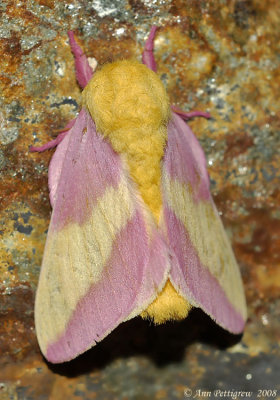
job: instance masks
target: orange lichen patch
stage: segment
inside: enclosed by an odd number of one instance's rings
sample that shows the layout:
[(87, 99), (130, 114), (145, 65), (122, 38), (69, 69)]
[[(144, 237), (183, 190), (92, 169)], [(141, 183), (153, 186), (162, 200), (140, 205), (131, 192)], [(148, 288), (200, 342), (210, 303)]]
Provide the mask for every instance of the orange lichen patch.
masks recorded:
[[(0, 182), (0, 210), (4, 210), (8, 207), (13, 208), (13, 203), (22, 199), (27, 199), (33, 197), (35, 207), (36, 203), (43, 193), (48, 198), (48, 191), (46, 185), (47, 184), (46, 175), (42, 176), (34, 174), (34, 166), (31, 162), (25, 163), (25, 168), (23, 172), (21, 164), (23, 156), (20, 156), (16, 153), (10, 153), (7, 164), (4, 170), (8, 177)], [(17, 171), (17, 173), (10, 176), (9, 171), (12, 165), (13, 167), (12, 171)], [(49, 155), (46, 153), (45, 157), (49, 159)]]
[[(6, 98), (13, 100), (11, 99), (16, 99), (23, 95), (24, 91), (24, 84), (18, 84), (14, 82), (14, 78), (10, 78), (7, 76), (0, 76), (0, 87), (2, 92), (5, 97)], [(19, 80), (23, 79), (22, 78), (22, 73), (19, 73), (18, 76)], [(28, 96), (26, 100), (31, 101), (30, 97)], [(7, 74), (12, 74), (12, 71), (8, 71)], [(17, 64), (15, 63), (14, 65), (16, 70), (16, 68)], [(0, 52), (1, 54), (1, 49)]]
[[(20, 61), (21, 53), (20, 37), (19, 33), (15, 32), (11, 32), (11, 33), (10, 37), (6, 38), (1, 38), (1, 53), (4, 58), (4, 59), (9, 57), (13, 58), (13, 62), (16, 63), (18, 62), (16, 61)], [(8, 67), (13, 68), (12, 72), (13, 71), (15, 71), (15, 67), (13, 63)]]
[(150, 7), (147, 6), (144, 2), (136, 0), (129, 0), (129, 4), (131, 12), (146, 16), (153, 13), (154, 11), (154, 9)]
[(233, 132), (235, 133), (226, 136), (226, 140), (227, 148), (225, 153), (225, 157), (228, 157), (233, 158), (240, 155), (241, 154), (245, 153), (254, 143), (253, 138), (249, 136), (247, 132)]
[(280, 284), (280, 260), (278, 265), (268, 267), (265, 265), (261, 265), (254, 269), (255, 285), (256, 289), (259, 288), (259, 294), (263, 293), (263, 296), (271, 298), (277, 298), (279, 294)]
[[(155, 52), (156, 56), (160, 58), (162, 54), (168, 54), (168, 56), (165, 60), (165, 63), (159, 63), (159, 75), (166, 74), (170, 80), (170, 65), (171, 65), (177, 78), (174, 83), (168, 82), (168, 91), (179, 90), (180, 86), (188, 89), (189, 90), (195, 86), (197, 82), (203, 79), (211, 72), (215, 65), (216, 61), (216, 54), (209, 48), (204, 40), (204, 38), (197, 31), (195, 40), (185, 33), (185, 32), (194, 28), (190, 26), (184, 28), (182, 25), (170, 27), (164, 34), (164, 42), (159, 32), (155, 44), (159, 43), (159, 51)], [(178, 88), (178, 80), (181, 82)]]
[[(2, 289), (0, 290), (1, 308), (6, 311), (0, 314), (0, 357), (6, 359), (22, 360), (28, 353), (37, 348), (36, 340), (34, 331), (33, 314), (33, 304), (34, 300), (33, 295), (33, 291), (26, 282), (24, 285), (20, 284), (11, 289), (9, 296)], [(20, 352), (16, 350), (20, 348)]]
[(39, 4), (50, 8), (52, 9), (54, 8), (55, 0), (37, 0)]
[(265, 264), (270, 268), (279, 265), (280, 261), (279, 247), (280, 245), (280, 220), (274, 219), (269, 210), (261, 209), (255, 209), (254, 212), (251, 208), (249, 216), (241, 218), (240, 222), (250, 234), (247, 238), (246, 243), (237, 243), (237, 250), (242, 252), (244, 258), (252, 265), (259, 265), (261, 259), (261, 264)]
[(28, 5), (28, 3), (27, 2), (23, 2), (20, 7), (18, 6), (17, 1), (13, 0), (7, 3), (7, 7), (5, 11), (7, 15), (8, 16), (12, 18), (20, 18), (22, 22), (22, 26), (27, 26), (30, 24), (40, 24), (40, 17), (33, 13), (27, 9)]
[(134, 54), (136, 45), (132, 38), (124, 36), (124, 38), (120, 39), (112, 39), (112, 50), (108, 54), (107, 47), (108, 44), (106, 39), (102, 40), (103, 39), (91, 39), (89, 45), (89, 56), (94, 56), (98, 61), (98, 65), (101, 66), (104, 64), (112, 62), (121, 59), (126, 59), (132, 57)]
[(0, 264), (0, 281), (6, 282), (6, 288), (12, 288), (18, 284), (18, 282), (23, 282), (27, 280), (30, 284), (37, 285), (38, 271), (29, 269), (29, 266), (33, 264), (40, 265), (46, 234), (45, 234), (48, 223), (48, 219), (42, 217), (32, 213), (28, 207), (22, 202), (14, 202), (9, 205), (9, 209), (2, 212), (1, 226), (0, 227), (1, 233)]
[[(198, 16), (202, 17), (201, 12), (202, 7), (201, 6), (201, 2), (197, 2), (196, 0), (190, 0), (188, 1), (188, 5), (186, 8), (186, 4), (184, 0), (176, 0), (172, 2), (172, 7), (171, 11), (174, 15), (178, 15), (178, 14), (182, 17), (188, 17), (192, 16), (194, 17)], [(211, 8), (211, 4), (210, 1), (207, 5), (207, 9)]]
[[(21, 81), (22, 75), (22, 71), (20, 70), (21, 56), (21, 49), (19, 41), (19, 35), (16, 33), (12, 33), (10, 38), (0, 38), (0, 45), (1, 63), (0, 86), (2, 92), (5, 98), (10, 100), (12, 98), (17, 97), (19, 98), (22, 93), (24, 86)], [(19, 79), (15, 80), (15, 75)]]

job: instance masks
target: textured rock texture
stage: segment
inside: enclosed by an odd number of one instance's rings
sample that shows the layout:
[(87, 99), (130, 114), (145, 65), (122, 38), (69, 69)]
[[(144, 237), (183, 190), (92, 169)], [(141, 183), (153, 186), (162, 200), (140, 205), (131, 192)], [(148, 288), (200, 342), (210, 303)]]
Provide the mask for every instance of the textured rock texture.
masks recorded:
[[(280, 315), (280, 190), (280, 152), (279, 90), (280, 74), (280, 5), (277, 1), (245, 0), (139, 0), (59, 1), (47, 0), (5, 1), (1, 1), (0, 47), (0, 83), (2, 91), (0, 114), (0, 237), (0, 398), (4, 400), (115, 399), (182, 399), (192, 392), (191, 398), (205, 398), (204, 390), (216, 398), (214, 390), (251, 391), (251, 398), (280, 398), (279, 369)], [(214, 197), (229, 235), (244, 278), (249, 311), (249, 319), (243, 337), (236, 337), (223, 331), (198, 309), (185, 322), (156, 327), (138, 318), (122, 325), (95, 348), (70, 363), (54, 366), (47, 364), (40, 354), (34, 330), (33, 313), (34, 297), (51, 210), (48, 197), (47, 171), (52, 152), (29, 154), (29, 146), (42, 144), (56, 136), (58, 130), (77, 114), (80, 106), (80, 90), (75, 79), (73, 59), (68, 43), (67, 30), (72, 29), (87, 55), (96, 58), (101, 64), (115, 59), (133, 57), (139, 59), (143, 45), (152, 24), (160, 27), (154, 44), (159, 73), (167, 88), (172, 103), (186, 110), (197, 109), (211, 112), (212, 120), (195, 119), (190, 124), (206, 152)], [(257, 392), (261, 389), (279, 390), (275, 396), (269, 392)], [(224, 398), (235, 398), (229, 392)]]

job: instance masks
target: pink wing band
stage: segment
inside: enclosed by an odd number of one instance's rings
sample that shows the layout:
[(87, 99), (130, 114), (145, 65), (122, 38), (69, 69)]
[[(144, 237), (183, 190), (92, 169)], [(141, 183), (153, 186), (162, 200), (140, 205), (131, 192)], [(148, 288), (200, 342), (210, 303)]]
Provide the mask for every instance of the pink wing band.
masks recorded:
[(149, 249), (143, 238), (147, 233), (144, 225), (142, 216), (137, 212), (116, 237), (110, 258), (104, 267), (101, 280), (91, 286), (77, 305), (62, 336), (54, 343), (49, 344), (47, 348), (46, 357), (49, 361), (55, 363), (69, 360), (93, 346), (100, 341), (117, 326), (126, 319), (133, 309), (137, 308), (137, 313), (143, 311), (144, 307), (152, 301), (156, 294), (155, 289), (163, 285), (167, 271), (168, 266), (164, 258), (165, 254), (161, 249), (162, 244), (157, 242), (157, 237)]
[(242, 332), (245, 324), (243, 317), (235, 310), (217, 280), (200, 261), (198, 254), (190, 239), (189, 235), (184, 226), (179, 220), (171, 209), (166, 205), (164, 209), (164, 214), (167, 227), (170, 244), (177, 256), (178, 262), (173, 265), (170, 274), (171, 280), (181, 293), (188, 293), (190, 298), (216, 321), (222, 326), (233, 333), (238, 333)]
[[(121, 169), (120, 158), (113, 150), (109, 143), (103, 140), (102, 136), (97, 134), (93, 120), (86, 111), (82, 109), (73, 127), (69, 132), (67, 137), (59, 144), (55, 153), (52, 158), (49, 168), (49, 180), (50, 198), (52, 206), (56, 206), (55, 218), (52, 227), (56, 229), (62, 229), (68, 221), (82, 223), (88, 218), (93, 206), (99, 198), (101, 198), (108, 186), (117, 187), (120, 177)], [(71, 171), (63, 166), (72, 165)], [(86, 166), (92, 165), (90, 169)]]
[(156, 26), (152, 26), (149, 36), (145, 44), (144, 51), (142, 55), (142, 61), (147, 67), (155, 72), (156, 72), (157, 68), (153, 52), (154, 46), (154, 41), (155, 35), (157, 28)]
[(93, 74), (92, 68), (90, 66), (86, 56), (85, 55), (80, 47), (75, 40), (74, 34), (73, 31), (68, 31), (69, 42), (71, 47), (72, 52), (75, 58), (75, 62), (76, 76), (78, 82), (81, 87), (84, 88), (87, 84), (91, 78)]
[[(126, 225), (124, 229), (116, 236), (110, 259), (104, 267), (101, 280), (91, 286), (89, 290), (79, 302), (67, 326), (63, 335), (54, 343), (48, 346), (47, 353), (47, 359), (52, 362), (61, 362), (61, 360), (67, 360), (86, 350), (102, 339), (128, 315), (132, 309), (139, 287), (139, 281), (142, 282), (142, 264), (148, 249), (141, 247), (137, 249), (138, 244), (143, 244), (141, 236), (145, 234), (143, 227), (143, 222), (137, 213)], [(135, 251), (130, 252), (129, 249), (131, 245)], [(131, 244), (131, 238), (135, 240)], [(113, 292), (110, 288), (114, 288)]]

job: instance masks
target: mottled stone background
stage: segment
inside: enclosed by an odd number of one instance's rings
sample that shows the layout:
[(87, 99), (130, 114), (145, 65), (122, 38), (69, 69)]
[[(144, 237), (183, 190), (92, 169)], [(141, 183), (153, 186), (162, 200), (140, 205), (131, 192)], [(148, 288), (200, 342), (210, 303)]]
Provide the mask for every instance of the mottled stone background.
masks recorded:
[[(280, 271), (279, 150), (280, 140), (279, 101), (280, 61), (280, 3), (276, 0), (111, 0), (82, 0), (64, 1), (44, 0), (0, 1), (1, 13), (0, 38), (1, 53), (0, 166), (1, 226), (0, 279), (0, 398), (4, 400), (115, 399), (182, 399), (189, 394), (187, 387), (193, 390), (192, 398), (222, 398), (213, 390), (252, 391), (250, 399), (280, 398), (280, 365), (279, 361), (280, 323)], [(28, 146), (42, 144), (56, 136), (58, 130), (77, 114), (80, 107), (80, 90), (75, 79), (73, 59), (68, 43), (67, 30), (72, 29), (87, 55), (102, 63), (120, 58), (134, 57), (139, 58), (152, 23), (160, 27), (154, 44), (160, 75), (166, 86), (172, 102), (186, 110), (196, 109), (210, 111), (212, 120), (197, 119), (189, 123), (206, 151), (214, 198), (228, 232), (243, 275), (248, 303), (249, 319), (243, 337), (236, 337), (225, 332), (200, 311), (196, 311), (185, 321), (156, 328), (138, 318), (122, 325), (94, 349), (65, 365), (51, 366), (42, 358), (35, 338), (33, 315), (34, 297), (51, 210), (48, 197), (47, 174), (51, 151), (40, 154), (31, 154)], [(224, 398), (234, 398), (234, 393), (227, 393)], [(272, 392), (257, 392), (265, 388)]]

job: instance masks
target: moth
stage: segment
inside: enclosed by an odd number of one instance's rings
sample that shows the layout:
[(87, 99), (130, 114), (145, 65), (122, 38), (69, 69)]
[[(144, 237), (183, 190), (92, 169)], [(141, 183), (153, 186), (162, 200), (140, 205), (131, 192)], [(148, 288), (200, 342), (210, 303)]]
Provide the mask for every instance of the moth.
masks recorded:
[(33, 147), (31, 151), (42, 151), (57, 146), (50, 163), (48, 176), (52, 213), (35, 302), (35, 322), (38, 341), (43, 354), (52, 364), (71, 360), (99, 342), (121, 323), (139, 315), (160, 324), (170, 320), (183, 320), (193, 307), (200, 307), (218, 324), (232, 333), (242, 333), (246, 319), (246, 305), (240, 272), (228, 239), (210, 193), (205, 155), (198, 141), (185, 120), (195, 116), (209, 117), (208, 113), (198, 112), (186, 113), (171, 106), (165, 89), (156, 73), (156, 65), (153, 52), (156, 27), (152, 27), (142, 55), (143, 64), (132, 60), (124, 60), (106, 64), (94, 74), (81, 49), (75, 41), (73, 33), (69, 32), (70, 45), (75, 58), (76, 77), (83, 90), (81, 111), (54, 140), (39, 148)]

